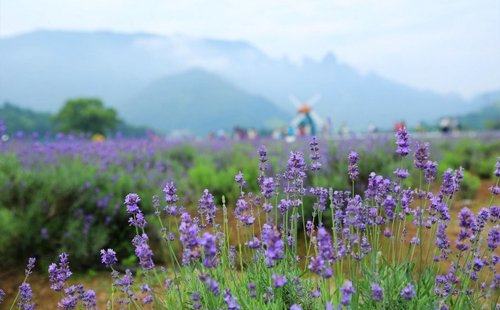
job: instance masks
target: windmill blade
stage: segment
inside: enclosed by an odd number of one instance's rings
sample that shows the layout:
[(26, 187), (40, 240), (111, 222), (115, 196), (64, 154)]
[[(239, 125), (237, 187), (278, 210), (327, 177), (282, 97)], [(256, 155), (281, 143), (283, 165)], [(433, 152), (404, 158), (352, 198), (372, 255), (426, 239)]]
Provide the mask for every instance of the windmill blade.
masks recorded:
[(298, 127), (299, 123), (303, 120), (304, 116), (302, 115), (297, 115), (290, 123), (292, 127)]
[(296, 108), (298, 108), (302, 106), (302, 104), (294, 95), (290, 95), (289, 97), (290, 101), (294, 104)]
[(310, 115), (317, 127), (319, 127), (323, 126), (325, 122), (322, 119), (315, 111), (311, 111), (310, 114)]
[(321, 99), (321, 95), (319, 94), (316, 95), (309, 99), (306, 103), (310, 106), (312, 106), (316, 103)]

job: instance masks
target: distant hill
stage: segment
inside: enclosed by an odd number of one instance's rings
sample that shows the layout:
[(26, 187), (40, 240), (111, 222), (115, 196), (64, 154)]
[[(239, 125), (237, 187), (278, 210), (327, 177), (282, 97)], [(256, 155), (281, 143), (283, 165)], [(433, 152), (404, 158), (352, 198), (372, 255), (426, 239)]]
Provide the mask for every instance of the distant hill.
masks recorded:
[(0, 108), (0, 119), (4, 120), (6, 127), (6, 133), (9, 135), (13, 135), (19, 131), (30, 134), (37, 133), (42, 135), (49, 132), (54, 132), (54, 127), (51, 121), (52, 114), (47, 113), (36, 112), (30, 109), (22, 108), (10, 103), (4, 103)]
[[(6, 130), (6, 134), (12, 136), (19, 132), (30, 135), (34, 133), (38, 134), (40, 138), (46, 135), (46, 134), (53, 135), (57, 133), (57, 129), (52, 121), (53, 114), (45, 112), (40, 112), (27, 108), (23, 108), (7, 102), (0, 106), (0, 118), (5, 122)], [(142, 126), (133, 126), (124, 122), (123, 122), (118, 125), (117, 131), (124, 137), (142, 137), (146, 135), (146, 127)]]
[(286, 125), (286, 121), (292, 118), (291, 114), (278, 108), (272, 103), (262, 97), (249, 94), (238, 89), (223, 78), (200, 69), (192, 69), (182, 73), (161, 78), (152, 83), (123, 105), (121, 109), (123, 116), (131, 122), (139, 124), (147, 124), (162, 131), (167, 132), (176, 129), (188, 130), (197, 135), (205, 135), (211, 131), (215, 131), (219, 129), (232, 130), (235, 125), (246, 128), (252, 127), (258, 129), (265, 127), (269, 128), (278, 125)]
[[(411, 126), (420, 121), (432, 121), (444, 115), (468, 113), (476, 108), (474, 101), (466, 100), (455, 94), (442, 95), (431, 91), (421, 90), (387, 79), (375, 74), (362, 75), (354, 68), (338, 61), (331, 52), (320, 61), (306, 59), (299, 65), (284, 59), (271, 58), (249, 43), (242, 41), (229, 41), (206, 39), (196, 39), (184, 36), (160, 36), (143, 33), (129, 34), (102, 32), (39, 31), (0, 40), (0, 102), (9, 101), (40, 110), (54, 112), (70, 97), (97, 97), (121, 111), (131, 98), (141, 93), (151, 83), (165, 76), (177, 74), (193, 68), (199, 68), (220, 76), (240, 90), (260, 96), (293, 114), (294, 107), (288, 99), (291, 93), (303, 101), (318, 93), (323, 96), (314, 108), (325, 119), (330, 118), (335, 129), (344, 123), (354, 129), (366, 129), (371, 122), (381, 128), (391, 126), (393, 122), (403, 119)], [(214, 93), (210, 100), (205, 100), (205, 104), (220, 108), (221, 99)], [(152, 105), (147, 112), (152, 119), (163, 111), (152, 109), (162, 105)], [(223, 108), (217, 113), (225, 113)]]
[(458, 117), (458, 119), (463, 128), (480, 130), (485, 129), (500, 129), (500, 95), (496, 101), (492, 103), (482, 106), (481, 108), (474, 111)]

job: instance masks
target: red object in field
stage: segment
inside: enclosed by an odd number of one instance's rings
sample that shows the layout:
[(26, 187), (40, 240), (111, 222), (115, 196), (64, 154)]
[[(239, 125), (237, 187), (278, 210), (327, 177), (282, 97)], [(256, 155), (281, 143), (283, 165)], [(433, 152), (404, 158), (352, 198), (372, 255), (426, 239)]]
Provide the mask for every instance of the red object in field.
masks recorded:
[(405, 125), (404, 121), (400, 121), (402, 122), (398, 122), (394, 124), (394, 131), (396, 132), (400, 130), (405, 129)]

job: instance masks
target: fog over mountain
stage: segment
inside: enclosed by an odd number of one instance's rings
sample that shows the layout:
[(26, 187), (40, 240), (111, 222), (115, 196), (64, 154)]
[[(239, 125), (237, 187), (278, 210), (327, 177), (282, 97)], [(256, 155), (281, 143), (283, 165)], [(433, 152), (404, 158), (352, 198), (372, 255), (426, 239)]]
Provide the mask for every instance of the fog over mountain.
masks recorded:
[[(403, 119), (410, 125), (420, 121), (432, 121), (441, 116), (462, 114), (477, 108), (477, 99), (468, 101), (455, 94), (444, 95), (429, 91), (419, 90), (379, 76), (375, 74), (363, 75), (347, 64), (338, 62), (332, 52), (318, 62), (306, 59), (299, 65), (284, 59), (271, 58), (247, 42), (198, 39), (182, 36), (160, 36), (143, 33), (129, 34), (98, 32), (39, 31), (13, 37), (0, 39), (0, 102), (9, 101), (19, 105), (43, 111), (57, 112), (66, 99), (81, 96), (96, 96), (101, 98), (105, 103), (118, 109), (125, 120), (147, 124), (146, 114), (158, 115), (163, 104), (176, 104), (182, 96), (179, 92), (171, 96), (151, 84), (170, 75), (176, 75), (196, 67), (210, 73), (202, 76), (207, 80), (224, 81), (216, 84), (241, 93), (235, 97), (228, 96), (231, 91), (213, 92), (201, 105), (212, 106), (223, 114), (225, 109), (220, 103), (236, 97), (245, 104), (258, 106), (265, 101), (272, 111), (285, 110), (272, 116), (293, 117), (295, 106), (288, 100), (291, 93), (303, 101), (317, 94), (321, 94), (321, 99), (313, 108), (325, 119), (330, 118), (335, 129), (344, 123), (355, 129), (366, 129), (370, 123), (383, 127), (389, 127), (393, 122)], [(182, 90), (186, 96), (207, 85), (193, 83)], [(134, 111), (133, 101), (143, 117), (139, 118)]]

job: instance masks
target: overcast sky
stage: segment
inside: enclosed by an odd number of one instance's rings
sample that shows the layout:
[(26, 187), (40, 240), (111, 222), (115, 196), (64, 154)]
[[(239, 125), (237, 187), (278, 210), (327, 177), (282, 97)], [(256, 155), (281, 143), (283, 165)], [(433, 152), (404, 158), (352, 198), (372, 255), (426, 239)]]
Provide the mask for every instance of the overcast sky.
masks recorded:
[(166, 35), (179, 34), (202, 38), (206, 37), (233, 40), (244, 40), (253, 44), (272, 57), (279, 58), (286, 56), (297, 63), (304, 57), (320, 59), (329, 51), (333, 52), (340, 61), (351, 65), (364, 73), (373, 72), (397, 81), (423, 89), (429, 89), (443, 93), (454, 92), (467, 97), (486, 91), (500, 89), (500, 0), (286, 0), (77, 0), (1, 0), (0, 5), (0, 37), (7, 37), (39, 29), (88, 30), (109, 30), (121, 32), (147, 32)]

